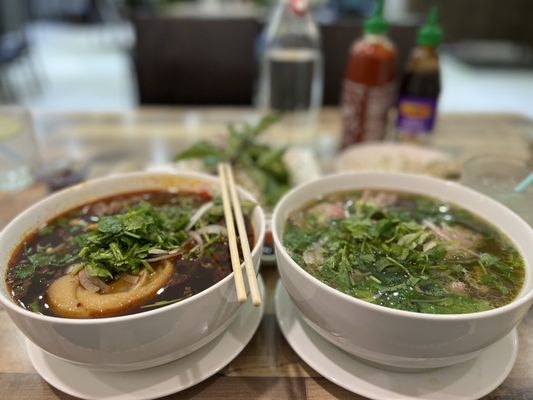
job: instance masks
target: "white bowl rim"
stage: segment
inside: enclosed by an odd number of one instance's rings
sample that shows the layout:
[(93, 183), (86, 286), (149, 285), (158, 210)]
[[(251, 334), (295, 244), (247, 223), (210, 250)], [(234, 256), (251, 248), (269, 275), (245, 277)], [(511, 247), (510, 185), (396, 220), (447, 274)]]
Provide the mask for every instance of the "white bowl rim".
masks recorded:
[[(421, 182), (425, 181), (456, 188), (465, 191), (470, 195), (477, 196), (497, 206), (511, 214), (517, 221), (529, 230), (533, 238), (533, 229), (517, 214), (495, 200), (479, 192), (455, 182), (424, 175), (397, 172), (375, 171), (362, 171), (360, 172), (346, 172), (331, 174), (310, 182), (305, 183), (294, 188), (285, 194), (275, 207), (272, 218), (272, 233), (275, 251), (280, 253), (300, 275), (308, 277), (321, 288), (330, 294), (361, 307), (380, 313), (398, 317), (404, 317), (418, 320), (447, 321), (467, 320), (489, 318), (499, 314), (505, 313), (519, 307), (533, 298), (533, 288), (526, 294), (500, 307), (484, 311), (459, 314), (430, 314), (396, 309), (371, 303), (346, 294), (328, 285), (316, 278), (296, 263), (288, 253), (282, 243), (278, 234), (279, 227), (276, 222), (281, 209), (289, 196), (309, 186), (348, 176), (358, 178), (384, 176), (416, 180)], [(533, 265), (529, 265), (524, 258), (526, 273), (533, 274)], [(304, 205), (299, 203), (293, 210)], [(423, 187), (419, 193), (424, 194)], [(403, 191), (409, 193), (409, 189)], [(434, 198), (436, 196), (427, 195)]]
[[(183, 300), (152, 310), (143, 311), (138, 313), (118, 316), (86, 319), (67, 318), (38, 314), (28, 310), (14, 303), (8, 294), (0, 293), (0, 304), (16, 312), (32, 319), (68, 325), (95, 325), (115, 323), (144, 318), (185, 306), (190, 302), (207, 295), (221, 286), (228, 280), (233, 279), (233, 270), (226, 277), (197, 294)], [(47, 196), (18, 214), (0, 233), (0, 242), (7, 233), (24, 215), (47, 205), (49, 201), (59, 196), (63, 196), (67, 193), (102, 184), (109, 181), (139, 177), (147, 178), (152, 177), (183, 177), (214, 182), (218, 182), (218, 177), (198, 172), (154, 172), (138, 171), (133, 172), (114, 174), (99, 178), (88, 180), (66, 188)], [(257, 230), (257, 237), (252, 250), (252, 257), (258, 252), (265, 234), (265, 218), (263, 210), (255, 198), (248, 192), (240, 187), (237, 188), (241, 195), (256, 202), (256, 209), (259, 213), (259, 226), (254, 226)], [(137, 190), (116, 191), (108, 196), (131, 193)], [(47, 221), (61, 214), (50, 213), (51, 217), (46, 219)], [(78, 206), (70, 207), (66, 212), (81, 206), (83, 201)], [(2, 284), (5, 284), (5, 274), (2, 274)]]

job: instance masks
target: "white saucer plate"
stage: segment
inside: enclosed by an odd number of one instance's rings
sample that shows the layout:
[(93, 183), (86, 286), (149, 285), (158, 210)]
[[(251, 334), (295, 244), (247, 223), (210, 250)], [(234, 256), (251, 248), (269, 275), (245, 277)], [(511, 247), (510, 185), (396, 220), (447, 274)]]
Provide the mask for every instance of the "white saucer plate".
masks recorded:
[[(261, 321), (264, 310), (264, 306), (257, 308), (253, 307), (250, 299), (241, 308), (240, 313), (225, 332), (192, 354), (167, 364), (152, 368), (136, 371), (111, 373), (91, 370), (72, 364), (57, 358), (45, 352), (31, 342), (27, 340), (27, 351), (33, 366), (42, 378), (56, 388), (70, 395), (85, 399), (114, 400), (140, 400), (157, 398), (178, 392), (186, 389), (205, 380), (218, 372), (233, 360), (244, 348), (249, 342), (255, 333)], [(259, 288), (264, 299), (264, 283), (259, 275)]]
[(488, 348), (477, 358), (457, 365), (415, 373), (411, 372), (394, 372), (371, 366), (341, 350), (323, 338), (304, 322), (300, 313), (280, 281), (276, 288), (275, 301), (277, 320), (286, 339), (296, 353), (311, 367), (327, 379), (351, 392), (377, 400), (393, 400), (415, 399), (438, 400), (464, 400), (477, 399), (496, 389), (508, 376), (517, 357), (518, 341), (516, 330)]

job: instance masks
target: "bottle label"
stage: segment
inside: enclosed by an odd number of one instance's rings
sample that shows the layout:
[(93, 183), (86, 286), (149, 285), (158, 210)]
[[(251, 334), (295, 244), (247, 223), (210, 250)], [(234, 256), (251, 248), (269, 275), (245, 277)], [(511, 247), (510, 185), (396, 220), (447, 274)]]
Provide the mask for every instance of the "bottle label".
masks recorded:
[(343, 88), (342, 99), (343, 135), (342, 145), (344, 146), (363, 141), (373, 141), (383, 139), (386, 133), (387, 123), (387, 115), (392, 102), (394, 90), (394, 83), (389, 83), (378, 86), (370, 86), (345, 79)]
[(404, 134), (413, 135), (426, 135), (432, 132), (434, 124), (436, 112), (437, 99), (412, 96), (399, 95), (397, 126), (398, 130)]

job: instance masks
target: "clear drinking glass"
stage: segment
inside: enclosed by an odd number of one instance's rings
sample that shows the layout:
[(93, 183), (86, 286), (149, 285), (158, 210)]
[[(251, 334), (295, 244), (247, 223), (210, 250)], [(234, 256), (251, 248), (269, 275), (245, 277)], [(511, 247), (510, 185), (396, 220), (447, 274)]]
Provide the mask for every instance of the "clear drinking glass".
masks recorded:
[(526, 160), (513, 159), (509, 159), (498, 156), (481, 156), (470, 159), (465, 163), (461, 179), (461, 183), (491, 197), (505, 205), (522, 217), (528, 223), (533, 227), (533, 184), (526, 188), (523, 192), (519, 193), (513, 192), (516, 185), (530, 174), (533, 170), (533, 164)]
[[(323, 74), (322, 67), (322, 56), (320, 40), (320, 32), (309, 9), (309, 2), (305, 0), (278, 0), (278, 3), (262, 35), (260, 74), (256, 99), (256, 104), (263, 113), (273, 112), (282, 116), (283, 126), (282, 131), (276, 138), (276, 142), (281, 144), (300, 145), (310, 145), (314, 139), (314, 131), (316, 119), (322, 103)], [(276, 127), (268, 133), (275, 136)]]
[(39, 155), (29, 112), (25, 109), (20, 107), (0, 107), (0, 191), (12, 191), (22, 189), (33, 183), (34, 179), (34, 172), (39, 160)]

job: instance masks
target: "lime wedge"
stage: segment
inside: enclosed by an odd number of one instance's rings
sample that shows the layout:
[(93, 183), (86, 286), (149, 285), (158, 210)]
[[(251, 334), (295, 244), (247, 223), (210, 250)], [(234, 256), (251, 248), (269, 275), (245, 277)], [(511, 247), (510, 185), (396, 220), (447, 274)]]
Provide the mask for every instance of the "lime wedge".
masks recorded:
[(18, 135), (22, 130), (22, 125), (17, 119), (9, 117), (4, 116), (0, 116), (0, 141), (6, 140), (14, 137)]

